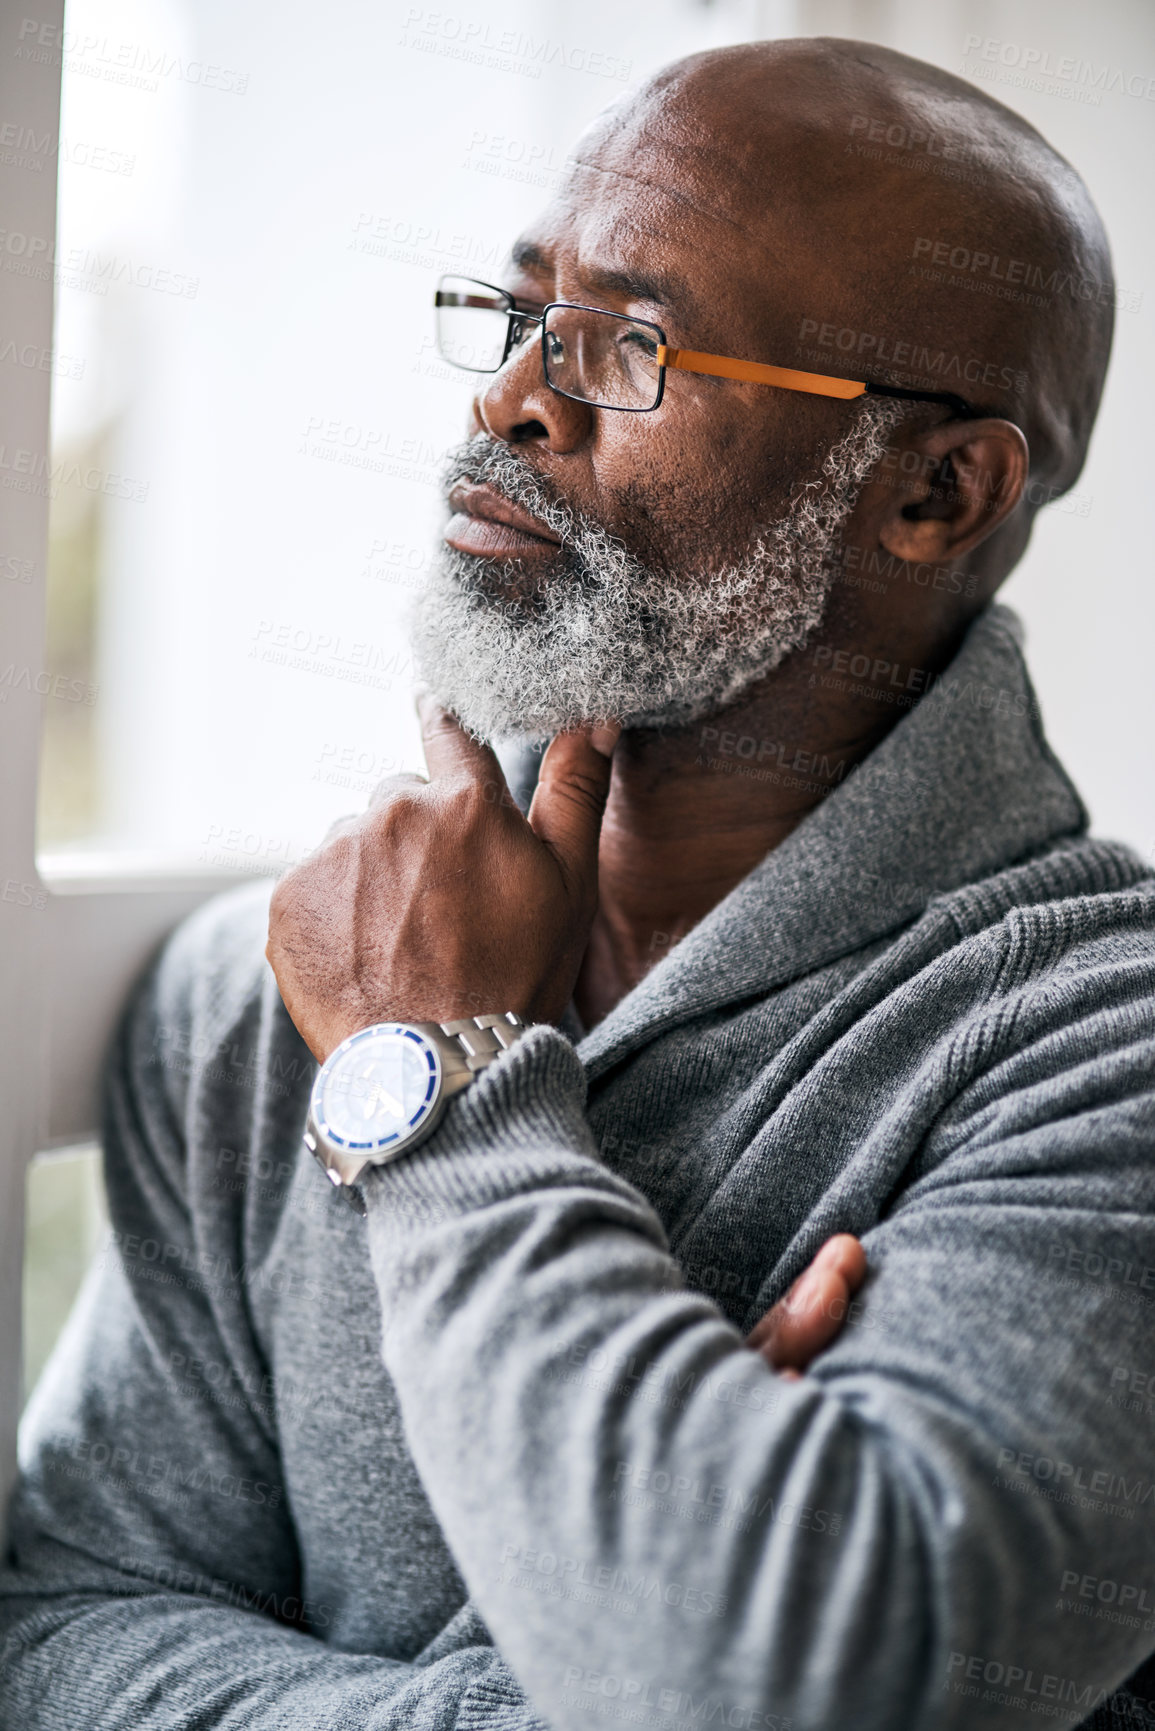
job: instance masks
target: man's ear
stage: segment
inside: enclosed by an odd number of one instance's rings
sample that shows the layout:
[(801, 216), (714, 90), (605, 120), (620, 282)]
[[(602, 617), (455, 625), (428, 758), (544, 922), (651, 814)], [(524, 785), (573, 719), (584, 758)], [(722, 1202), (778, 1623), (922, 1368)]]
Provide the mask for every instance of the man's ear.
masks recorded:
[(876, 477), (888, 489), (878, 526), (878, 540), (887, 551), (902, 560), (947, 563), (962, 557), (993, 533), (1013, 513), (1026, 487), (1029, 469), (1029, 453), (1026, 438), (1016, 425), (999, 417), (974, 420), (955, 420), (914, 434)]

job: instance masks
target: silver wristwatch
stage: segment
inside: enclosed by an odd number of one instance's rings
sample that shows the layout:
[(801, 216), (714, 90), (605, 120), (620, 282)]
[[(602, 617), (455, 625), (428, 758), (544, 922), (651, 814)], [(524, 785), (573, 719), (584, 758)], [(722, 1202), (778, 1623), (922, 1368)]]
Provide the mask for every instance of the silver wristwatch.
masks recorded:
[(328, 1056), (316, 1077), (311, 1095), (304, 1141), (340, 1192), (363, 1214), (365, 1204), (355, 1187), (367, 1168), (385, 1164), (408, 1153), (436, 1128), (450, 1099), (523, 1034), (526, 1025), (514, 1012), (446, 1022), (378, 1023), (351, 1035)]

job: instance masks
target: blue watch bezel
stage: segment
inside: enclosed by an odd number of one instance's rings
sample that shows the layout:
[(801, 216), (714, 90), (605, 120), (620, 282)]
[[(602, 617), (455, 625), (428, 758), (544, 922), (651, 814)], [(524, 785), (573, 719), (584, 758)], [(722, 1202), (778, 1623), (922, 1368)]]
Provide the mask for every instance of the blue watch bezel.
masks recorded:
[[(314, 1081), (310, 1106), (312, 1119), (317, 1129), (328, 1143), (339, 1150), (370, 1155), (410, 1140), (429, 1115), (439, 1097), (443, 1071), (441, 1056), (436, 1047), (425, 1035), (411, 1025), (399, 1023), (383, 1023), (369, 1026), (348, 1037), (326, 1059)], [(324, 1092), (340, 1062), (359, 1045), (382, 1036), (401, 1037), (412, 1041), (424, 1055), (427, 1067), (426, 1090), (421, 1103), (403, 1125), (389, 1135), (365, 1140), (351, 1140), (335, 1129), (324, 1114), (323, 1103)]]

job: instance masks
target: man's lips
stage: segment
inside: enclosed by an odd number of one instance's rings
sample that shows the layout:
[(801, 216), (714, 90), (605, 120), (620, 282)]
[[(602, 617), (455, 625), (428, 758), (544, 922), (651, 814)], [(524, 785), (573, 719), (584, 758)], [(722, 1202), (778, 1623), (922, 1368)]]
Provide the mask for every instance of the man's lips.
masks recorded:
[(546, 556), (560, 545), (560, 540), (546, 526), (486, 484), (461, 482), (454, 485), (447, 498), (454, 512), (444, 532), (444, 540), (458, 551), (490, 558), (521, 558)]

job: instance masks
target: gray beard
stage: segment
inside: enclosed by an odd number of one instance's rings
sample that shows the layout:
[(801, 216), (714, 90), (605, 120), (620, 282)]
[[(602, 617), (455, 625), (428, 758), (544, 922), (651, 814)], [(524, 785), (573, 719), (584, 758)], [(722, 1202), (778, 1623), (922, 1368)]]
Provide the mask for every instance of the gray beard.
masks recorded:
[(801, 486), (780, 518), (764, 527), (739, 564), (704, 565), (700, 575), (674, 578), (645, 564), (600, 525), (547, 493), (529, 466), (512, 449), (481, 434), (448, 456), (446, 481), (483, 480), (544, 523), (562, 539), (557, 563), (531, 601), (502, 596), (502, 563), (443, 547), (413, 611), (410, 634), (421, 675), (439, 700), (478, 736), (542, 740), (583, 723), (613, 719), (628, 727), (681, 727), (718, 713), (810, 639), (823, 619), (834, 578), (841, 531), (865, 482), (887, 448), (887, 435), (905, 411), (898, 402), (868, 398), (859, 403), (853, 426), (829, 451), (818, 479)]

